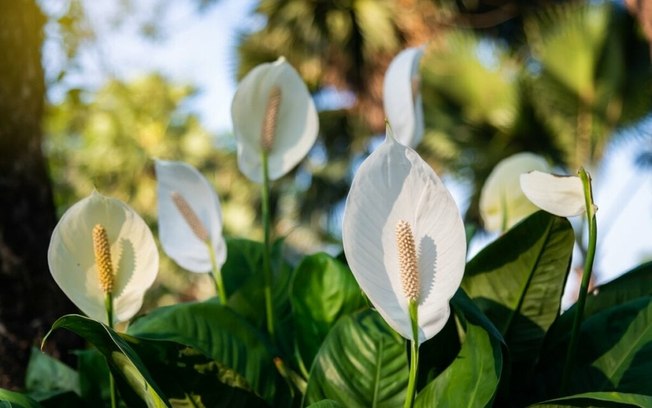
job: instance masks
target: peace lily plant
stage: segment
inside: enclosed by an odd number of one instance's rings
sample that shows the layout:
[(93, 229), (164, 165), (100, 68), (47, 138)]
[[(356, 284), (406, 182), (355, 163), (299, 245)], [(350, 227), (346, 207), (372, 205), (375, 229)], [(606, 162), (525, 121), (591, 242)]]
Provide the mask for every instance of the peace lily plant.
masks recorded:
[(374, 306), (392, 328), (412, 343), (409, 382), (405, 407), (412, 406), (418, 365), (418, 346), (435, 335), (442, 329), (450, 314), (449, 302), (459, 286), (464, 272), (466, 244), (464, 227), (457, 207), (452, 197), (435, 172), (411, 149), (397, 142), (388, 125), (386, 141), (362, 163), (353, 181), (344, 212), (342, 239), (345, 253), (354, 276)]
[(61, 289), (80, 310), (93, 319), (113, 326), (115, 323), (129, 321), (138, 311), (142, 305), (145, 292), (153, 284), (158, 272), (158, 253), (151, 231), (139, 215), (127, 205), (119, 200), (104, 196), (95, 191), (91, 195), (81, 200), (66, 211), (53, 231), (48, 251), (48, 262), (52, 276)]
[[(116, 199), (105, 197), (95, 191), (91, 195), (77, 203), (66, 211), (53, 231), (48, 251), (48, 262), (52, 276), (62, 290), (80, 310), (92, 319), (103, 322), (113, 329), (115, 323), (128, 321), (140, 310), (146, 290), (152, 285), (158, 272), (158, 253), (151, 231), (139, 215), (124, 203)], [(117, 396), (113, 376), (110, 376), (110, 385), (111, 407), (117, 407)]]
[(264, 270), (267, 328), (270, 335), (274, 338), (275, 324), (272, 300), (271, 241), (271, 225), (269, 205), (270, 181), (275, 180), (286, 174), (304, 158), (315, 143), (318, 132), (319, 122), (314, 103), (305, 84), (294, 68), (282, 56), (274, 62), (259, 65), (246, 75), (238, 87), (233, 99), (231, 110), (234, 132), (237, 143), (238, 166), (243, 174), (255, 183), (262, 183), (261, 195), (264, 236)]
[(404, 49), (392, 60), (386, 72), (383, 84), (383, 104), (389, 122), (394, 130), (396, 140), (405, 145), (414, 148), (421, 142), (424, 132), (424, 123), (423, 104), (420, 89), (421, 78), (419, 72), (419, 64), (424, 51), (424, 47), (417, 47)]
[[(153, 308), (118, 331), (113, 324), (131, 320), (143, 304), (143, 293), (153, 284), (158, 268), (158, 256), (151, 233), (141, 218), (123, 202), (94, 193), (66, 210), (53, 234), (48, 256), (52, 277), (87, 316), (63, 315), (51, 328), (71, 330), (95, 347), (77, 351), (79, 365), (74, 369), (38, 351), (31, 356), (25, 394), (0, 389), (0, 405), (32, 407), (51, 406), (207, 407), (218, 406), (267, 407), (418, 407), (458, 406), (481, 407), (619, 406), (652, 407), (652, 361), (647, 357), (652, 338), (652, 263), (644, 264), (587, 296), (596, 240), (595, 208), (589, 174), (580, 168), (578, 177), (552, 176), (540, 158), (523, 154), (507, 160), (496, 168), (483, 192), (485, 225), (502, 229), (502, 234), (466, 262), (466, 239), (463, 221), (451, 195), (433, 169), (410, 147), (419, 142), (421, 121), (417, 71), (422, 49), (412, 49), (398, 55), (388, 71), (385, 90), (386, 110), (396, 134), (389, 128), (385, 140), (358, 168), (344, 207), (342, 241), (345, 256), (320, 253), (285, 258), (282, 239), (271, 245), (269, 198), (270, 181), (282, 177), (303, 159), (316, 139), (318, 120), (310, 94), (294, 69), (283, 59), (256, 67), (242, 81), (233, 100), (232, 110), (240, 170), (253, 182), (262, 184), (263, 241), (223, 237), (219, 200), (213, 188), (195, 168), (180, 162), (156, 160), (159, 228), (162, 249), (181, 266), (196, 273), (214, 273), (218, 298)], [(570, 268), (575, 235), (567, 217), (584, 213), (589, 221), (589, 247), (579, 300), (576, 305), (561, 313), (561, 298)], [(108, 364), (111, 381), (101, 381)], [(535, 205), (551, 212), (530, 213)], [(225, 282), (230, 291), (226, 303)]]
[(521, 190), (520, 181), (521, 174), (535, 170), (544, 171), (551, 171), (550, 166), (543, 157), (527, 152), (521, 152), (505, 158), (495, 166), (485, 182), (481, 190), (479, 205), (480, 213), (485, 230), (492, 232), (504, 232), (508, 230), (520, 221), (538, 210), (537, 206), (532, 203)]
[(226, 245), (222, 233), (222, 217), (219, 199), (210, 183), (193, 167), (185, 163), (160, 160), (155, 160), (157, 182), (159, 233), (161, 244), (166, 253), (178, 264), (187, 270), (197, 273), (212, 273), (216, 286), (216, 291), (222, 303), (227, 299), (221, 274), (221, 269), (226, 259)]

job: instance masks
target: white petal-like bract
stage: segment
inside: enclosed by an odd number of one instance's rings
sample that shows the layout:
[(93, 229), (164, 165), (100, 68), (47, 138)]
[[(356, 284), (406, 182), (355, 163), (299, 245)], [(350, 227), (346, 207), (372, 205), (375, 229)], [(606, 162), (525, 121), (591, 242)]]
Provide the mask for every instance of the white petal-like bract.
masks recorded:
[(405, 49), (398, 54), (390, 64), (385, 75), (383, 87), (383, 100), (385, 113), (398, 141), (407, 146), (414, 148), (421, 142), (424, 132), (424, 119), (422, 99), (419, 89), (419, 63), (424, 51), (422, 47)]
[(482, 188), (480, 196), (479, 207), (484, 226), (487, 231), (500, 231), (507, 230), (527, 216), (539, 210), (523, 193), (520, 187), (520, 175), (534, 170), (549, 171), (550, 167), (543, 157), (527, 152), (515, 154), (504, 159), (495, 166)]
[(459, 287), (464, 272), (466, 248), (465, 231), (459, 211), (451, 195), (434, 171), (411, 149), (397, 142), (389, 130), (385, 142), (363, 162), (354, 178), (346, 203), (343, 224), (343, 245), (347, 260), (359, 284), (373, 304), (390, 326), (407, 339), (412, 339), (412, 333), (407, 300), (401, 279), (396, 230), (399, 222), (404, 221), (410, 225), (418, 257), (419, 285), (418, 307), (419, 343), (431, 338), (442, 329), (450, 313), (449, 301)]
[(578, 176), (560, 176), (538, 171), (534, 171), (521, 175), (520, 182), (522, 190), (528, 199), (537, 206), (542, 209), (557, 216), (566, 217), (581, 215), (585, 212), (586, 208), (583, 184), (581, 180)]
[(315, 143), (319, 125), (317, 111), (306, 86), (296, 70), (282, 57), (272, 63), (265, 63), (256, 67), (245, 76), (239, 85), (232, 102), (231, 113), (237, 144), (238, 165), (242, 173), (251, 180), (258, 183), (262, 183), (263, 175), (261, 154), (263, 149), (263, 130), (265, 118), (272, 94), (280, 91), (280, 100), (275, 122), (273, 138), (268, 154), (269, 178), (275, 180), (286, 174), (304, 158)]
[(222, 217), (219, 199), (214, 189), (201, 173), (188, 164), (179, 162), (156, 160), (155, 165), (157, 180), (159, 236), (163, 249), (180, 266), (190, 271), (198, 273), (206, 273), (212, 270), (211, 258), (206, 242), (202, 241), (193, 230), (189, 222), (173, 199), (173, 195), (177, 194), (183, 198), (207, 233), (211, 245), (215, 252), (217, 266), (221, 268), (226, 259), (226, 246), (222, 233)]
[(48, 262), (52, 276), (62, 290), (80, 310), (93, 319), (106, 323), (105, 294), (101, 287), (95, 260), (92, 232), (95, 225), (100, 224), (105, 228), (109, 243), (114, 274), (113, 293), (114, 323), (128, 320), (136, 314), (141, 307), (146, 290), (152, 285), (158, 272), (159, 260), (157, 248), (150, 229), (136, 212), (121, 201), (94, 192), (75, 204), (66, 211), (53, 231), (48, 251)]

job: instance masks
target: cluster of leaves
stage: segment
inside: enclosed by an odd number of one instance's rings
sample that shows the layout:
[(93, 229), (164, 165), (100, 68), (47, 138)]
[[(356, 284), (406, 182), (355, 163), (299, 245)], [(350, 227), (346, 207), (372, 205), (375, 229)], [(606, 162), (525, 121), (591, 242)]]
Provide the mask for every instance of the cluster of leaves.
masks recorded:
[[(126, 333), (119, 333), (98, 322), (76, 315), (63, 316), (52, 328), (69, 330), (83, 337), (96, 348), (80, 352), (77, 371), (35, 351), (28, 370), (27, 395), (1, 391), (0, 398), (17, 407), (62, 406), (94, 406), (107, 398), (105, 358), (116, 380), (123, 401), (130, 407), (150, 406), (295, 406), (338, 407), (399, 406), (405, 398), (408, 375), (407, 345), (366, 302), (344, 260), (320, 253), (306, 257), (294, 268), (282, 256), (283, 241), (274, 246), (274, 306), (280, 319), (275, 337), (267, 336), (261, 311), (265, 307), (261, 274), (263, 244), (241, 239), (229, 239), (229, 257), (222, 271), (229, 302), (221, 306), (215, 299), (160, 308), (136, 320)], [(416, 407), (457, 406), (462, 397), (467, 406), (526, 406), (555, 407), (586, 406), (649, 407), (652, 402), (651, 383), (652, 307), (652, 264), (648, 263), (597, 289), (588, 299), (580, 335), (580, 349), (573, 363), (571, 380), (562, 391), (559, 381), (565, 360), (574, 307), (560, 315), (560, 299), (567, 278), (573, 246), (573, 230), (566, 219), (539, 212), (522, 221), (468, 262), (461, 288), (451, 301), (453, 312), (443, 331), (421, 346)]]

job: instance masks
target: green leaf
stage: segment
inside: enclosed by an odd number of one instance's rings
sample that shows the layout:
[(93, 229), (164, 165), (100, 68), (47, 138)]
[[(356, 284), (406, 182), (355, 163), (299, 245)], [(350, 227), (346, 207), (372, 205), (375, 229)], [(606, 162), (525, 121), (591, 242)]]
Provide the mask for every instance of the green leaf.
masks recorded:
[(540, 211), (527, 218), (483, 250), (468, 263), (462, 287), (502, 333), (510, 351), (510, 356), (515, 364), (523, 364), (526, 372), (536, 359), (532, 357), (538, 355), (545, 333), (559, 313), (562, 294), (570, 264), (574, 241), (574, 234), (569, 222), (565, 219)]
[[(584, 319), (599, 312), (607, 309), (611, 307), (620, 305), (641, 297), (652, 296), (652, 262), (648, 262), (637, 267), (612, 281), (597, 287), (587, 297), (583, 315)], [(576, 305), (574, 305), (561, 315), (551, 328), (548, 336), (553, 338), (571, 330), (572, 324), (576, 311)]]
[[(579, 346), (571, 376), (572, 382), (569, 386), (569, 391), (575, 393), (594, 391), (615, 391), (648, 395), (652, 395), (652, 378), (649, 374), (652, 370), (652, 296), (647, 296), (602, 311), (591, 316), (582, 323), (579, 335)], [(566, 334), (551, 345), (550, 349), (546, 349), (538, 368), (538, 376), (536, 381), (539, 396), (553, 396), (557, 393), (559, 377), (566, 355), (567, 346), (570, 334)]]
[(316, 356), (312, 367), (304, 400), (305, 406), (328, 398), (348, 407), (392, 407), (401, 406), (404, 402), (408, 378), (408, 365), (404, 339), (390, 329), (377, 312), (370, 310), (364, 311), (341, 317), (326, 338)]
[[(637, 267), (614, 280), (598, 287), (587, 297), (584, 312), (585, 317), (589, 316), (613, 306), (622, 304), (640, 297), (648, 296), (652, 296), (652, 262), (648, 262)], [(569, 309), (565, 314), (570, 311)]]
[(36, 348), (32, 348), (30, 359), (28, 363), (25, 381), (25, 386), (27, 391), (31, 397), (37, 400), (41, 400), (58, 393), (68, 391), (72, 391), (81, 396), (78, 373), (73, 369), (61, 362), (47, 355)]
[(240, 387), (249, 388), (272, 405), (281, 404), (287, 396), (287, 386), (276, 370), (273, 360), (276, 355), (267, 341), (259, 331), (228, 307), (220, 304), (214, 299), (204, 302), (180, 304), (161, 308), (135, 321), (129, 329), (129, 334), (146, 339), (172, 341), (198, 350), (216, 362), (225, 369), (231, 370), (231, 376), (236, 374), (244, 379), (246, 385), (239, 380)]
[(628, 408), (634, 407), (643, 408), (648, 408), (652, 406), (652, 397), (644, 395), (613, 392), (590, 392), (551, 400), (532, 405), (532, 407), (550, 408), (577, 407), (608, 407), (619, 408), (617, 407)]
[(158, 385), (165, 391), (173, 407), (249, 407), (253, 406), (260, 407), (268, 406), (263, 400), (253, 394), (246, 383), (245, 379), (230, 369), (220, 365), (199, 351), (181, 344), (169, 341), (152, 340), (127, 336), (122, 336), (138, 354), (149, 369)]
[[(231, 239), (227, 241), (228, 258), (222, 270), (225, 286), (229, 295), (228, 305), (255, 327), (266, 333), (264, 284), (262, 262), (264, 247), (263, 243), (242, 239)], [(273, 274), (273, 302), (276, 321), (276, 329), (277, 344), (285, 355), (292, 355), (294, 350), (294, 332), (292, 311), (289, 299), (289, 287), (293, 269), (285, 260), (283, 256), (283, 240), (279, 239), (273, 245), (271, 259)]]
[(363, 308), (366, 304), (359, 287), (349, 268), (335, 259), (324, 253), (319, 253), (314, 255), (306, 257), (296, 269), (290, 288), (290, 300), (295, 318), (296, 338), (301, 355), (306, 365), (310, 366), (324, 339), (335, 322), (342, 316)]
[(309, 408), (344, 408), (344, 406), (336, 401), (330, 400), (323, 400), (312, 404), (307, 407)]
[[(113, 330), (101, 323), (80, 315), (66, 315), (56, 320), (50, 331), (43, 339), (43, 343), (54, 330), (61, 328), (71, 331), (82, 337), (97, 348), (105, 357), (113, 374), (121, 387), (121, 396), (128, 400), (129, 405), (132, 398), (129, 393), (123, 394), (122, 390), (128, 391), (130, 389), (149, 407), (170, 407), (166, 398), (158, 386), (154, 381), (138, 356), (124, 340)], [(134, 402), (138, 404), (139, 400)]]
[(74, 352), (77, 356), (81, 395), (87, 406), (103, 406), (109, 403), (110, 399), (109, 376), (109, 370), (104, 356), (96, 349), (88, 349)]
[(503, 365), (502, 346), (502, 336), (474, 305), (462, 291), (458, 291), (452, 302), (453, 307), (462, 324), (465, 325), (464, 341), (457, 357), (450, 366), (418, 393), (415, 403), (415, 407), (483, 407), (490, 406), (495, 397), (501, 377)]
[(0, 388), (0, 408), (41, 408), (40, 404), (26, 395), (20, 393), (14, 392)]

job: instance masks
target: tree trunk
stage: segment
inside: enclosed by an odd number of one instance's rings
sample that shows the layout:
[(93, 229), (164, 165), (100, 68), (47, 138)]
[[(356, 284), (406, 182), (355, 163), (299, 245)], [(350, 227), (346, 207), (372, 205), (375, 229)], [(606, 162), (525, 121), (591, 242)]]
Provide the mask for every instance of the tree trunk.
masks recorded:
[(41, 147), (42, 143), (41, 119), (43, 115), (45, 87), (41, 58), (44, 18), (35, 0), (0, 0), (0, 387), (14, 389), (21, 387), (31, 347), (39, 347), (40, 340), (53, 321), (71, 307), (48, 273), (47, 250), (51, 233), (56, 221), (51, 188)]

